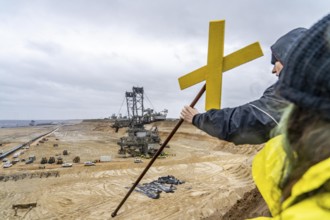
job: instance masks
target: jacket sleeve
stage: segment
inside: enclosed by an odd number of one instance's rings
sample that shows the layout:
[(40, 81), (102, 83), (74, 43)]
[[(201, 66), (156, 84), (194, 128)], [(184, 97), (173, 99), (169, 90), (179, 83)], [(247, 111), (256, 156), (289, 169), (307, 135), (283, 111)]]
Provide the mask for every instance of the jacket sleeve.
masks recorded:
[(219, 110), (212, 109), (204, 113), (195, 115), (193, 119), (193, 124), (198, 128), (204, 131), (210, 135), (226, 141), (234, 142), (236, 144), (260, 144), (265, 142), (270, 139), (270, 131), (276, 126), (276, 122), (268, 115), (258, 109), (252, 104), (248, 103), (248, 104), (233, 108), (226, 108)]

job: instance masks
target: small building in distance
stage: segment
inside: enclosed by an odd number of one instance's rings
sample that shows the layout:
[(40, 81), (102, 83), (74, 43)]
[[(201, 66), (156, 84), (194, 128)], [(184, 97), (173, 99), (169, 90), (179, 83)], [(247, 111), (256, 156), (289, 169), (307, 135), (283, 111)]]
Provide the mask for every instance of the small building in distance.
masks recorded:
[(111, 156), (103, 155), (105, 156), (100, 156), (100, 162), (110, 162), (111, 160)]

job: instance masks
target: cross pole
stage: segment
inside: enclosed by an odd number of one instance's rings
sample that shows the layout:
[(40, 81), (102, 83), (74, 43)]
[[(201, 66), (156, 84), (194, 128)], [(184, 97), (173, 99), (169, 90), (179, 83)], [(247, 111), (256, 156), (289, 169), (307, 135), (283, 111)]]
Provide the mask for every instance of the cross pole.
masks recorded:
[[(180, 89), (184, 89), (203, 81), (206, 80), (206, 82), (189, 106), (193, 108), (205, 91), (214, 93), (213, 88), (220, 85), (220, 89), (216, 90), (221, 92), (221, 88), (222, 72), (226, 71), (262, 56), (263, 54), (261, 49), (259, 43), (254, 43), (231, 54), (223, 58), (224, 30), (224, 21), (215, 21), (214, 24), (210, 21), (209, 48), (209, 52), (207, 65), (196, 70), (179, 78)], [(115, 217), (122, 206), (139, 183), (152, 165), (179, 128), (184, 120), (180, 119), (169, 135), (158, 150), (130, 189), (115, 210), (110, 216)], [(215, 95), (208, 99), (212, 102), (211, 105), (207, 105), (207, 107), (213, 106), (213, 105), (218, 103), (220, 106), (221, 100), (220, 92), (219, 96)], [(212, 101), (217, 97), (220, 101)], [(220, 82), (213, 83), (216, 79)], [(206, 90), (208, 86), (210, 90)]]

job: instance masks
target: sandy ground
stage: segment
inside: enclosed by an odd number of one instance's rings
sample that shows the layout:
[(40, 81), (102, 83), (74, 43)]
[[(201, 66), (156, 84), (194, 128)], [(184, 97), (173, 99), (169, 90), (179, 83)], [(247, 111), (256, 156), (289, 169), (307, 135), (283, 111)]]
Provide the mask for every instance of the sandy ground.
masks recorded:
[[(88, 121), (72, 125), (63, 125), (54, 132), (47, 136), (47, 142), (40, 144), (34, 143), (19, 158), (26, 158), (31, 155), (36, 155), (36, 162), (32, 164), (18, 163), (9, 168), (0, 168), (0, 183), (1, 187), (0, 196), (0, 219), (112, 219), (111, 214), (117, 207), (128, 191), (127, 187), (134, 183), (150, 160), (144, 158), (142, 163), (134, 163), (134, 158), (121, 158), (116, 154), (119, 148), (117, 144), (118, 139), (126, 134), (126, 129), (120, 129), (117, 134), (110, 126), (110, 121), (99, 121)], [(255, 146), (245, 145), (237, 146), (211, 137), (191, 125), (184, 123), (169, 143), (170, 148), (166, 148), (166, 153), (172, 156), (162, 159), (157, 159), (140, 183), (146, 183), (157, 179), (162, 176), (172, 175), (186, 183), (177, 186), (177, 190), (173, 193), (162, 192), (160, 198), (155, 200), (135, 191), (130, 196), (113, 219), (214, 219), (243, 219), (250, 216), (258, 215), (264, 212), (260, 207), (258, 196), (251, 175), (251, 163), (255, 154), (262, 146)], [(5, 151), (10, 148), (51, 130), (55, 126), (39, 127), (30, 128), (0, 129), (0, 150)], [(40, 161), (42, 157), (61, 155), (64, 161), (71, 162), (76, 155), (81, 158), (80, 164), (75, 164), (70, 168), (63, 168), (59, 165), (53, 164), (46, 164), (45, 169), (40, 169)], [(172, 120), (154, 123), (158, 128), (163, 141), (177, 122)], [(87, 167), (83, 165), (84, 161), (99, 159), (103, 155), (111, 156), (112, 162), (97, 163), (96, 166)], [(18, 209), (16, 213), (12, 206), (18, 204), (27, 204), (37, 202), (37, 206), (31, 209)], [(244, 203), (253, 209), (246, 213), (247, 207), (242, 208)], [(70, 155), (62, 156), (63, 150), (68, 150)], [(145, 125), (148, 130), (153, 125)]]

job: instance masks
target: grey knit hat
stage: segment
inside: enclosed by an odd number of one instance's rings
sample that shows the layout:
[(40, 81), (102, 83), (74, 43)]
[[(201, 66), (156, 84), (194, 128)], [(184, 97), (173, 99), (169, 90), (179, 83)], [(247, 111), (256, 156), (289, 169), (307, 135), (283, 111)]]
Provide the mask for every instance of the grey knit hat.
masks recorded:
[(312, 110), (319, 114), (324, 118), (330, 120), (330, 14), (329, 14), (319, 21), (308, 30), (301, 39), (296, 42), (292, 47), (288, 54), (287, 64), (282, 71), (284, 72), (283, 77), (280, 77), (279, 82), (276, 88), (280, 95), (295, 104), (303, 108)]

